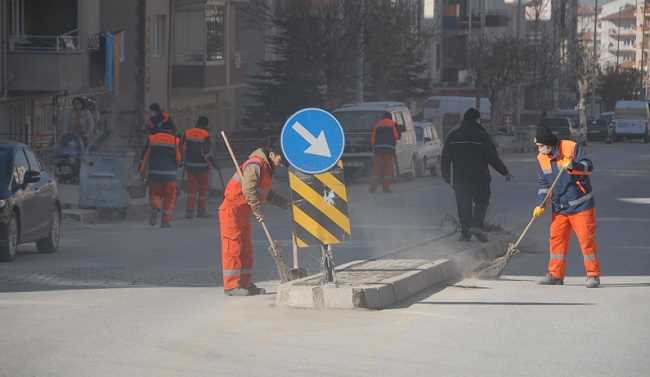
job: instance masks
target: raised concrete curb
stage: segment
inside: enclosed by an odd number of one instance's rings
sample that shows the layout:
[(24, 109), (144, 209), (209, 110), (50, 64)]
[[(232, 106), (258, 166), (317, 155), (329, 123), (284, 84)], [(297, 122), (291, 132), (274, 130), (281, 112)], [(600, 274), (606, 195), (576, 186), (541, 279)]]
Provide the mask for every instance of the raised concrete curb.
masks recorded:
[(62, 209), (62, 215), (63, 219), (67, 219), (69, 220), (76, 221), (82, 224), (92, 224), (96, 223), (98, 218), (98, 214), (97, 210), (89, 209)]
[[(463, 244), (447, 238), (398, 253), (392, 253), (383, 258), (355, 261), (336, 267), (337, 284), (320, 284), (320, 275), (315, 275), (280, 285), (276, 297), (276, 305), (297, 308), (326, 309), (384, 309), (395, 305), (433, 287), (446, 285), (462, 278), (475, 276), (477, 267), (484, 261), (493, 259), (504, 254), (511, 238), (508, 232), (491, 236), (491, 241), (485, 244), (475, 243)], [(435, 259), (423, 259), (430, 255), (441, 256)]]
[[(399, 275), (383, 279), (361, 278), (362, 283), (358, 285), (346, 283), (318, 285), (313, 282), (320, 276), (312, 276), (280, 285), (276, 298), (276, 305), (300, 308), (337, 309), (352, 309), (356, 308), (379, 309), (387, 308), (424, 290), (447, 281), (453, 269), (450, 260), (442, 259), (431, 262), (427, 260), (408, 260), (410, 266)], [(337, 275), (352, 274), (363, 274), (371, 261), (355, 261), (336, 268)], [(383, 266), (395, 266), (399, 268), (400, 260), (382, 260)]]

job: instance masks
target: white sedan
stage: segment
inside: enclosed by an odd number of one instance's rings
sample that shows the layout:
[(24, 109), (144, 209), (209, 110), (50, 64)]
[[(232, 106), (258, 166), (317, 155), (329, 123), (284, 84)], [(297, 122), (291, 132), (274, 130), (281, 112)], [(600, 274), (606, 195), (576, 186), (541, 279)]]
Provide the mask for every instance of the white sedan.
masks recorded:
[(427, 171), (433, 176), (439, 175), (440, 169), (440, 162), (442, 150), (442, 143), (435, 128), (430, 122), (414, 122), (417, 146), (416, 153), (416, 176), (420, 177), (425, 175)]

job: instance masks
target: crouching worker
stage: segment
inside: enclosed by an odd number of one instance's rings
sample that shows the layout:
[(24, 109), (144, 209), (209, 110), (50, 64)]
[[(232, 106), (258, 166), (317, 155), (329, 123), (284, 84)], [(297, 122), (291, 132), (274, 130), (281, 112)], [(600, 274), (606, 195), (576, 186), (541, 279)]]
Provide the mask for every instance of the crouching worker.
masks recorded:
[(243, 178), (236, 173), (226, 186), (223, 202), (220, 207), (219, 212), (224, 290), (225, 294), (231, 296), (245, 296), (256, 295), (266, 293), (263, 289), (257, 287), (252, 281), (253, 255), (253, 248), (251, 236), (251, 215), (259, 222), (263, 221), (262, 204), (267, 203), (273, 204), (281, 208), (288, 209), (289, 204), (288, 200), (271, 190), (274, 170), (282, 164), (282, 154), (275, 148), (260, 148), (253, 152), (241, 166)]

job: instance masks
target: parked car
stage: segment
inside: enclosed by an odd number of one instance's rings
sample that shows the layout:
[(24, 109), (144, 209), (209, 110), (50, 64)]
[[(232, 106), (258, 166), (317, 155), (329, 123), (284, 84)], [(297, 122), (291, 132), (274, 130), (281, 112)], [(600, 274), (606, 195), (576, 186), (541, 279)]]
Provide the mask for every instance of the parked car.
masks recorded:
[(415, 174), (419, 177), (424, 175), (427, 170), (433, 176), (438, 175), (440, 170), (440, 160), (442, 152), (442, 143), (436, 130), (430, 122), (415, 122), (414, 126), (415, 130), (417, 149), (416, 151), (417, 155), (416, 170)]
[(600, 141), (611, 142), (612, 140), (613, 131), (614, 123), (613, 125), (614, 114), (612, 111), (607, 113), (603, 113), (595, 120), (589, 122), (588, 127), (588, 141)]
[(647, 101), (632, 101), (622, 100), (617, 102), (615, 107), (614, 128), (614, 139), (618, 141), (624, 138), (633, 139), (639, 139), (646, 143), (650, 142), (650, 131), (648, 125), (650, 121), (650, 109)]
[(0, 261), (11, 261), (15, 258), (17, 245), (36, 241), (38, 252), (51, 253), (58, 251), (61, 238), (61, 206), (58, 196), (58, 189), (56, 181), (44, 168), (42, 164), (32, 150), (25, 145), (19, 143), (7, 141), (0, 141), (0, 206)]
[(333, 113), (344, 129), (346, 142), (344, 153), (342, 157), (347, 175), (356, 176), (369, 173), (371, 169), (373, 154), (370, 142), (371, 131), (374, 124), (387, 112), (391, 113), (401, 135), (401, 139), (396, 144), (397, 175), (415, 175), (415, 167), (417, 159), (416, 148), (416, 137), (413, 122), (410, 111), (403, 103), (395, 102), (368, 102), (357, 104), (345, 105), (337, 109)]
[(584, 146), (588, 145), (587, 144), (588, 138), (588, 127), (582, 127), (580, 120), (580, 115), (578, 111), (573, 109), (562, 109), (552, 113), (548, 118), (557, 119), (561, 119), (565, 118), (570, 121), (569, 134), (565, 137), (559, 137), (562, 139), (567, 139), (572, 140)]

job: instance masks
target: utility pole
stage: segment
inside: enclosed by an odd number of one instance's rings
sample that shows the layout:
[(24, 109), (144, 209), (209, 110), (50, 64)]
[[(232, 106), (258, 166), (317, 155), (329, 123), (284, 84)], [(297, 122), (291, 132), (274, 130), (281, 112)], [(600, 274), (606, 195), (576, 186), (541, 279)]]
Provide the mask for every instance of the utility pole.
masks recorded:
[[(520, 101), (521, 95), (521, 83), (517, 83), (515, 88), (514, 109), (514, 126), (519, 127), (521, 119), (521, 105)], [(522, 0), (518, 0), (517, 4), (516, 13), (516, 24), (515, 22), (516, 30), (516, 36), (518, 44), (522, 44), (521, 33), (521, 19), (523, 14), (522, 9)]]
[(622, 14), (623, 6), (619, 7), (618, 19), (617, 32), (617, 40), (616, 61), (616, 72), (620, 71), (619, 70), (619, 66), (620, 46), (620, 31), (622, 19)]
[(646, 72), (645, 65), (645, 50), (646, 18), (646, 10), (647, 0), (643, 1), (641, 16), (641, 30), (642, 34), (641, 41), (641, 70), (640, 74), (641, 86), (641, 95), (643, 100), (645, 100), (647, 95), (645, 85), (645, 76)]
[(596, 93), (596, 83), (598, 67), (597, 39), (598, 11), (598, 0), (594, 0), (594, 18), (593, 41), (593, 75), (591, 85), (591, 112), (592, 118), (595, 118), (596, 112), (596, 99), (595, 101)]
[(361, 0), (360, 5), (360, 15), (362, 20), (358, 35), (358, 54), (356, 72), (357, 77), (356, 88), (356, 101), (359, 103), (363, 102), (365, 97), (364, 88), (364, 71), (365, 58), (364, 45), (365, 34), (366, 18), (366, 0)]

